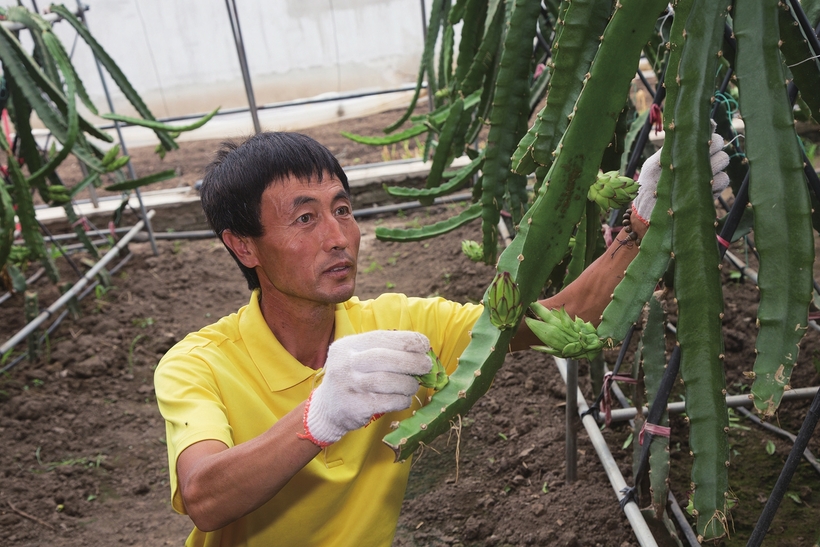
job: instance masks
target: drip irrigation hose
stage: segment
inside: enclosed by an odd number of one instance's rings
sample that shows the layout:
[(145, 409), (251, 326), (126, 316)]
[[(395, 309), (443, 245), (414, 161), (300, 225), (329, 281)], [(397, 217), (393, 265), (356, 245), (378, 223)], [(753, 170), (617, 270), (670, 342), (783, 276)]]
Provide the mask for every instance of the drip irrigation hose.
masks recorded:
[(746, 547), (759, 547), (762, 543), (797, 467), (820, 418), (820, 390), (815, 396), (798, 434), (784, 466), (749, 539)]
[(37, 223), (40, 228), (46, 235), (49, 240), (57, 249), (61, 255), (65, 257), (67, 262), (78, 278), (82, 277), (82, 274), (79, 268), (72, 258), (70, 257), (66, 251), (60, 244), (53, 236), (46, 226), (40, 221), (35, 219)]
[(119, 253), (145, 225), (154, 215), (155, 211), (151, 210), (146, 215), (146, 220), (141, 220), (102, 258), (68, 291), (64, 294), (48, 308), (42, 312), (15, 335), (0, 346), (0, 355), (3, 355), (23, 340), (57, 311), (69, 302), (73, 298), (110, 262), (116, 257)]
[[(793, 443), (797, 440), (795, 435), (772, 424), (765, 422), (753, 413), (743, 407), (738, 407), (738, 411), (745, 417), (757, 425), (777, 435), (790, 440)], [(803, 455), (807, 462), (820, 474), (820, 464), (808, 447), (803, 451)]]
[[(37, 281), (45, 272), (45, 268), (41, 268), (36, 271), (31, 277), (26, 280), (26, 284), (29, 285)], [(0, 295), (0, 305), (6, 301), (12, 297), (11, 291), (10, 291)]]
[[(602, 464), (618, 499), (631, 526), (639, 543), (643, 547), (656, 547), (657, 543), (638, 506), (633, 500), (624, 500), (622, 491), (627, 486), (618, 466), (610, 451), (604, 438), (594, 418), (587, 412), (588, 408), (582, 392), (576, 388), (579, 414), (582, 418), (582, 422), (589, 436), (595, 450)], [(566, 360), (555, 357), (555, 362), (561, 376), (566, 383)]]
[[(40, 337), (37, 343), (39, 348), (44, 342), (57, 328), (69, 313), (69, 310), (63, 310), (55, 320)], [(129, 253), (108, 272), (111, 275), (115, 274), (133, 257), (133, 253)], [(2, 368), (0, 373), (6, 372), (18, 364), (26, 358), (27, 354), (23, 353)], [(95, 280), (92, 284), (87, 287), (77, 298), (78, 302), (83, 299), (99, 284), (99, 280)]]

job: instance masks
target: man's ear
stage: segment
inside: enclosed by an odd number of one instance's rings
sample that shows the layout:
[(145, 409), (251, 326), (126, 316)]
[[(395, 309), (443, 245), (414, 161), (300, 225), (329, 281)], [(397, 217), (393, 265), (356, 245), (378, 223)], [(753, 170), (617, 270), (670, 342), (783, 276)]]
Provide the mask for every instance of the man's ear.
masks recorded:
[(222, 233), (222, 239), (224, 243), (233, 253), (242, 264), (248, 268), (253, 268), (259, 264), (256, 254), (256, 247), (253, 241), (249, 238), (237, 235), (226, 229)]

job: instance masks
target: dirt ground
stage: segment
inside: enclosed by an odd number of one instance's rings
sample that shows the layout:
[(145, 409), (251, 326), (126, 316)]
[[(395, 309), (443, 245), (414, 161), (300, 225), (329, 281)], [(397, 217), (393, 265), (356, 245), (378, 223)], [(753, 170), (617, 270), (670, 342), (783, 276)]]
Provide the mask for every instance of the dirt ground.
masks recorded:
[[(112, 275), (111, 289), (94, 291), (81, 302), (81, 317), (62, 321), (34, 363), (23, 361), (0, 376), (0, 545), (16, 546), (182, 545), (192, 525), (188, 519), (171, 511), (163, 424), (154, 397), (151, 374), (160, 357), (179, 339), (247, 303), (249, 294), (238, 269), (216, 239), (159, 241), (159, 255), (154, 257), (148, 243), (131, 243), (131, 259)], [(416, 459), (394, 546), (518, 546), (522, 545), (625, 546), (638, 545), (585, 431), (578, 435), (578, 481), (565, 482), (564, 385), (551, 359), (532, 351), (510, 355), (487, 395), (464, 418), (456, 457), (456, 438), (440, 437)], [(452, 204), (360, 219), (363, 234), (357, 294), (364, 299), (390, 290), (418, 296), (439, 295), (462, 302), (480, 299), (495, 270), (469, 261), (460, 250), (461, 239), (479, 239), (479, 224), (473, 223), (432, 241), (402, 244), (376, 241), (373, 231), (377, 225), (425, 224), (452, 215), (464, 205)], [(739, 502), (733, 514), (736, 529), (730, 545), (744, 543), (788, 454), (790, 443), (744, 422), (730, 431), (733, 453), (730, 482)], [(734, 282), (724, 287), (727, 383), (732, 394), (749, 390), (741, 371), (750, 369), (754, 354), (754, 323), (757, 295), (752, 284)], [(820, 537), (820, 475), (802, 462), (765, 545), (807, 545)], [(304, 131), (330, 146), (345, 165), (395, 159), (405, 152), (359, 147), (337, 136), (340, 128), (374, 134), (397, 116), (394, 111), (377, 117)], [(175, 184), (194, 184), (215, 147), (215, 142), (185, 143), (160, 164), (147, 150), (132, 150), (138, 171), (174, 167), (181, 173)], [(673, 419), (673, 492), (685, 504), (689, 467), (685, 421)], [(806, 387), (820, 383), (813, 363), (820, 359), (820, 333), (809, 329), (791, 386)], [(631, 483), (631, 447), (624, 448), (629, 426), (615, 425), (602, 431), (627, 481)], [(23, 327), (23, 296), (16, 295), (2, 305), (0, 329), (3, 341)], [(784, 403), (777, 420), (780, 425), (796, 434), (808, 407), (807, 401)], [(55, 300), (57, 291), (46, 282), (37, 283), (42, 305)], [(581, 383), (587, 400), (593, 399), (586, 366), (581, 363)], [(76, 278), (67, 264), (61, 264), (65, 281)], [(820, 453), (820, 435), (815, 434), (809, 448)], [(25, 349), (23, 344), (0, 368)], [(614, 362), (615, 352), (607, 352), (607, 361)]]

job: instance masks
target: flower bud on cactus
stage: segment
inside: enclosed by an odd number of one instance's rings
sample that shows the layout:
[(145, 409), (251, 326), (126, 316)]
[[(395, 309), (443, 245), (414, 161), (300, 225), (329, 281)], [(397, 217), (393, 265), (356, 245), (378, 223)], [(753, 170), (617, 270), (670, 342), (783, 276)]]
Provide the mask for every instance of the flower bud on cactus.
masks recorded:
[(467, 257), (471, 260), (475, 262), (481, 262), (483, 259), (483, 245), (471, 240), (462, 240), (462, 250)]
[(556, 310), (550, 310), (536, 302), (530, 307), (540, 319), (528, 318), (524, 319), (532, 331), (546, 346), (533, 346), (533, 349), (561, 357), (571, 359), (590, 358), (597, 354), (603, 347), (603, 342), (598, 336), (595, 327), (579, 318), (572, 320), (564, 309)]
[(516, 326), (523, 311), (523, 305), (521, 301), (520, 294), (517, 284), (513, 281), (509, 272), (504, 271), (497, 274), (493, 280), (487, 292), (487, 304), (490, 314), (490, 321), (493, 325), (502, 330), (508, 329)]
[(433, 350), (431, 349), (427, 354), (432, 363), (432, 368), (430, 372), (416, 377), (422, 387), (431, 388), (437, 391), (441, 390), (450, 381), (443, 365)]
[(588, 199), (595, 202), (605, 211), (614, 208), (621, 208), (631, 201), (636, 197), (639, 185), (631, 177), (619, 176), (617, 171), (610, 171), (606, 173), (599, 173), (596, 181), (590, 188), (588, 194)]

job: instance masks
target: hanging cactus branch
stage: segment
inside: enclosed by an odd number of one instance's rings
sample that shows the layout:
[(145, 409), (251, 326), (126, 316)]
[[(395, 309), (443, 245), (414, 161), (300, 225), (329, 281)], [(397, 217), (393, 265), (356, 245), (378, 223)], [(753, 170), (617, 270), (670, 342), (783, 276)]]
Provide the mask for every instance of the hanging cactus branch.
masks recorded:
[[(69, 221), (88, 252), (96, 258), (97, 250), (82, 230), (71, 200), (90, 185), (99, 186), (108, 172), (119, 181), (107, 188), (113, 191), (125, 191), (173, 177), (175, 171), (169, 170), (128, 181), (120, 171), (129, 161), (128, 157), (119, 156), (119, 145), (104, 153), (89, 141), (89, 137), (110, 143), (114, 139), (79, 113), (77, 98), (94, 115), (98, 114), (65, 48), (44, 18), (20, 6), (14, 6), (4, 10), (5, 19), (21, 24), (30, 35), (34, 44), (33, 55), (26, 52), (17, 36), (0, 25), (0, 60), (9, 98), (7, 107), (16, 132), (15, 149), (3, 135), (0, 144), (8, 157), (8, 186), (3, 185), (0, 198), (0, 276), (7, 288), (18, 291), (25, 289), (25, 279), (17, 265), (9, 263), (13, 241), (15, 208), (27, 252), (15, 255), (21, 260), (41, 260), (50, 279), (57, 284), (59, 276), (37, 222), (33, 205), (32, 190), (36, 190), (44, 201), (54, 206), (63, 206)], [(188, 125), (172, 126), (158, 122), (120, 69), (75, 15), (64, 7), (52, 5), (51, 9), (74, 28), (138, 112), (140, 118), (103, 114), (102, 118), (122, 121), (151, 128), (158, 135), (161, 153), (178, 147), (174, 139), (179, 133), (199, 128), (216, 114), (216, 110)], [(90, 172), (83, 180), (70, 187), (65, 185), (55, 171), (72, 154)], [(59, 144), (41, 151), (34, 137), (30, 117), (36, 115)], [(25, 171), (17, 160), (25, 165)]]

